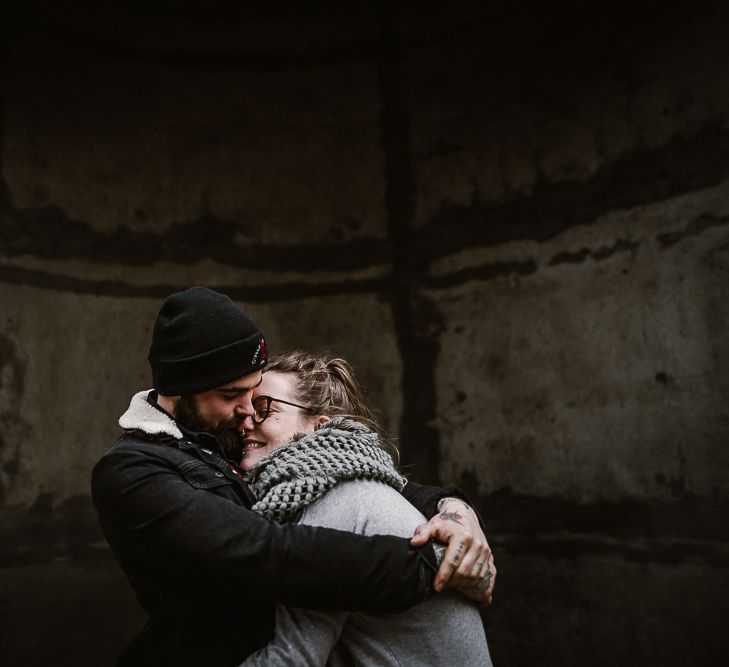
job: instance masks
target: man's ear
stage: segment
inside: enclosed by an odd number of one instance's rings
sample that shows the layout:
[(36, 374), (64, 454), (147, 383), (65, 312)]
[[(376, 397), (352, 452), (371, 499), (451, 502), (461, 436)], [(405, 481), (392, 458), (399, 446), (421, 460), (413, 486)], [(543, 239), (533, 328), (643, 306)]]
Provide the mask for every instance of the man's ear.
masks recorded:
[(328, 422), (332, 420), (329, 416), (321, 415), (316, 417), (314, 421), (314, 430), (318, 430), (324, 426)]
[(157, 404), (164, 410), (174, 417), (176, 414), (177, 403), (179, 402), (180, 396), (165, 396), (158, 394), (157, 399)]

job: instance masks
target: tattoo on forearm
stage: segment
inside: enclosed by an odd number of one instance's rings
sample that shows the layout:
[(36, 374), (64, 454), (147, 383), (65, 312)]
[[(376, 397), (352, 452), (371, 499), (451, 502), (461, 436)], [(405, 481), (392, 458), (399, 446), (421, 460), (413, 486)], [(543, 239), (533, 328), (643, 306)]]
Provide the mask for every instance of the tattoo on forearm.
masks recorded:
[(461, 520), (461, 519), (465, 518), (457, 512), (447, 512), (443, 511), (439, 516), (441, 519), (448, 520), (455, 522), (461, 525), (464, 525)]

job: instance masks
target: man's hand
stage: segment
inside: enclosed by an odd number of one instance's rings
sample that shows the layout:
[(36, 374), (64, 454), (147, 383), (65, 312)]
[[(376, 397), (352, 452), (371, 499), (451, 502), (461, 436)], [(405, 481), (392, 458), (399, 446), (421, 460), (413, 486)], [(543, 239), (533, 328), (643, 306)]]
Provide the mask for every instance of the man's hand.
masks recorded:
[(455, 498), (448, 498), (439, 503), (439, 513), (426, 524), (418, 527), (410, 544), (415, 547), (423, 546), (431, 539), (447, 544), (447, 549), (434, 581), (435, 590), (440, 591), (447, 587), (456, 589), (468, 597), (483, 604), (491, 604), (496, 575), (496, 570), (489, 545), (481, 529), (475, 512), (464, 502)]

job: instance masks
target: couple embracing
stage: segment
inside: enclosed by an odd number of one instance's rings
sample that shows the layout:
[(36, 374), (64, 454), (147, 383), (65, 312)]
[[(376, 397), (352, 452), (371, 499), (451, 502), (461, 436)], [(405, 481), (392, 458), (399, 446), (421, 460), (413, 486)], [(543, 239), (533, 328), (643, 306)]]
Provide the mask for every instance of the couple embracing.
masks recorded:
[(298, 352), (269, 359), (264, 337), (248, 314), (225, 295), (197, 286), (166, 298), (157, 317), (149, 357), (155, 389), (136, 394), (119, 422), (125, 433), (93, 468), (92, 493), (102, 529), (149, 619), (118, 659), (118, 666), (232, 667), (239, 665), (491, 665), (477, 604), (490, 602), (495, 576), (494, 562), (476, 516), (458, 490), (422, 486), (406, 479), (396, 470), (397, 451), (385, 440), (347, 362)]

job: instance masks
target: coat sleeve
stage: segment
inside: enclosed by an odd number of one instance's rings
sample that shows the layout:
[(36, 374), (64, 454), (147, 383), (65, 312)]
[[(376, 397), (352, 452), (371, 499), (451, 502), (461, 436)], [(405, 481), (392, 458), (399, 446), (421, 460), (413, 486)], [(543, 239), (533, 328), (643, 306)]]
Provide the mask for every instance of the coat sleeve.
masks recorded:
[(165, 458), (122, 447), (111, 451), (95, 466), (92, 476), (92, 495), (105, 536), (120, 560), (137, 563), (229, 591), (236, 586), (249, 596), (295, 606), (316, 606), (337, 609), (402, 610), (429, 597), (435, 561), (432, 546), (413, 551), (406, 539), (388, 536), (366, 537), (326, 528), (269, 523), (244, 507), (206, 490), (193, 488)]
[(409, 480), (402, 492), (403, 496), (428, 519), (430, 519), (437, 514), (437, 504), (442, 499), (451, 497), (461, 499), (470, 506), (476, 513), (483, 530), (484, 523), (480, 515), (466, 494), (455, 487), (438, 487), (422, 485)]

